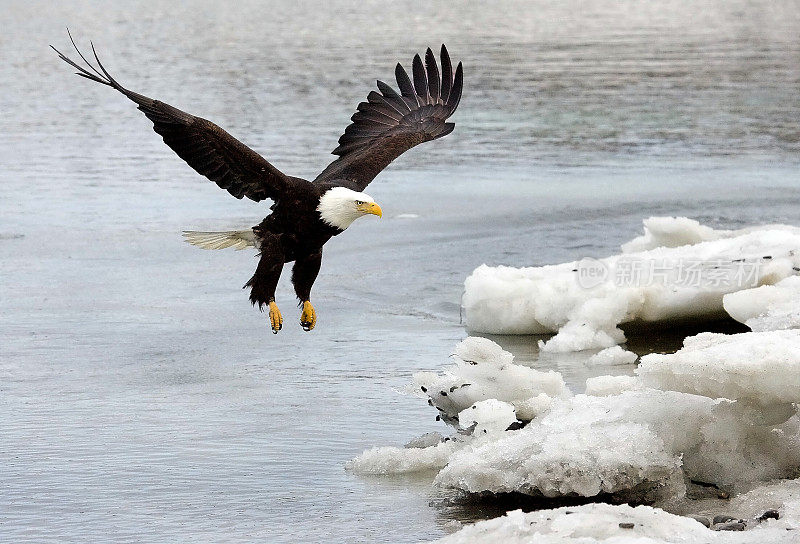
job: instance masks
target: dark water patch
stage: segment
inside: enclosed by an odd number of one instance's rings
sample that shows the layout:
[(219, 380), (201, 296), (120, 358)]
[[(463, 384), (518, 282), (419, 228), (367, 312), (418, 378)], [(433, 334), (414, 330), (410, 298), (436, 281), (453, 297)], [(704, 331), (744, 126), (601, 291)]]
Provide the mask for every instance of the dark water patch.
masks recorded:
[(750, 331), (749, 327), (726, 316), (710, 316), (704, 320), (669, 320), (653, 323), (639, 322), (620, 325), (627, 339), (625, 345), (627, 349), (641, 356), (651, 353), (673, 353), (681, 348), (685, 338), (705, 332), (728, 334), (742, 333)]
[(605, 493), (590, 497), (579, 496), (575, 494), (551, 498), (526, 494), (517, 492), (505, 493), (494, 493), (488, 492), (467, 494), (459, 493), (451, 496), (441, 497), (431, 501), (431, 506), (435, 507), (441, 517), (466, 523), (472, 523), (497, 517), (518, 509), (527, 512), (573, 506), (580, 506), (598, 502), (611, 504), (650, 505), (654, 503), (654, 498), (648, 498), (648, 490), (643, 488), (624, 494), (611, 494)]

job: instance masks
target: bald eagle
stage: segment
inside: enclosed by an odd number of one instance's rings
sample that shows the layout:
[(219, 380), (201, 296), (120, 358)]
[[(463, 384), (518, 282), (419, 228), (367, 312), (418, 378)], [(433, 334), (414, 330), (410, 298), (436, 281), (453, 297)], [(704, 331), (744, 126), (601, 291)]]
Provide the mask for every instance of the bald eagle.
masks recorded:
[(254, 275), (244, 286), (250, 288), (250, 301), (262, 311), (267, 305), (272, 332), (277, 333), (282, 327), (283, 318), (275, 300), (276, 287), (284, 265), (292, 261), (292, 283), (302, 307), (300, 323), (304, 330), (311, 331), (317, 322), (316, 312), (310, 301), (311, 291), (321, 265), (323, 245), (332, 237), (341, 234), (358, 218), (370, 214), (382, 217), (381, 207), (364, 190), (377, 174), (405, 151), (419, 144), (445, 136), (454, 129), (454, 123), (445, 121), (456, 111), (462, 92), (463, 74), (461, 62), (454, 71), (446, 47), (440, 47), (441, 73), (431, 48), (426, 49), (424, 64), (419, 54), (413, 58), (411, 78), (399, 63), (394, 70), (400, 93), (382, 81), (376, 81), (380, 93), (373, 90), (360, 104), (332, 153), (338, 156), (312, 181), (286, 175), (254, 151), (212, 122), (132, 91), (119, 84), (102, 65), (92, 43), (96, 68), (80, 51), (70, 35), (73, 47), (85, 64), (81, 66), (51, 46), (61, 59), (78, 70), (77, 75), (116, 89), (137, 105), (169, 147), (190, 166), (238, 199), (246, 197), (254, 201), (272, 200), (271, 212), (261, 223), (249, 230), (226, 232), (184, 232), (188, 242), (206, 249), (255, 247), (261, 255)]

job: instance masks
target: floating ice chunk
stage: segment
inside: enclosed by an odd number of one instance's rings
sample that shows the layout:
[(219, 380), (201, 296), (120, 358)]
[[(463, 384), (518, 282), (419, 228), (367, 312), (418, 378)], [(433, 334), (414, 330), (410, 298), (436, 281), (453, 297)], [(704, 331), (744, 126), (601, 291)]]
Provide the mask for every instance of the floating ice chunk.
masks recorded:
[(635, 353), (625, 350), (620, 346), (616, 345), (609, 348), (604, 349), (593, 355), (585, 363), (590, 366), (613, 366), (634, 364), (638, 357)]
[[(458, 421), (458, 414), (478, 402), (490, 399), (495, 399), (522, 408), (518, 413), (518, 417), (524, 420), (529, 419), (544, 409), (549, 398), (566, 396), (570, 394), (561, 375), (554, 371), (544, 372), (513, 363), (513, 355), (489, 339), (477, 337), (469, 337), (456, 346), (454, 353), (455, 364), (441, 374), (427, 372), (415, 373), (413, 380), (413, 388), (428, 395), (431, 404), (436, 407), (445, 421), (454, 424)], [(539, 398), (542, 393), (546, 398)]]
[(645, 385), (661, 389), (679, 391), (710, 397), (745, 401), (749, 404), (764, 407), (800, 402), (800, 330), (755, 332), (732, 335), (704, 333), (686, 339), (682, 348), (674, 354), (650, 354), (643, 357), (636, 372)]
[(646, 506), (613, 505), (601, 503), (594, 503), (585, 505), (524, 513), (520, 510), (509, 512), (504, 516), (470, 525), (437, 541), (437, 544), (681, 544), (788, 544), (800, 542), (800, 535), (782, 528), (767, 526), (739, 533), (712, 531), (691, 518), (674, 515), (657, 508)]
[[(630, 320), (638, 313), (642, 300), (637, 289), (619, 289), (607, 282), (586, 290), (578, 284), (574, 262), (560, 265), (519, 269), (502, 266), (496, 267), (480, 266), (465, 280), (465, 294), (462, 302), (465, 311), (467, 328), (474, 331), (498, 334), (544, 334), (556, 332), (568, 325), (572, 325), (558, 341), (571, 349), (581, 341), (587, 345), (581, 349), (603, 348), (624, 341), (624, 337), (616, 325)], [(597, 335), (598, 330), (606, 334)]]
[[(587, 380), (587, 394), (570, 396), (559, 373), (543, 373), (513, 363), (513, 356), (489, 340), (469, 337), (455, 349), (455, 365), (444, 374), (426, 373), (415, 376), (417, 387), (427, 387), (430, 402), (450, 424), (460, 424), (461, 430), (448, 440), (419, 439), (413, 448), (373, 448), (347, 464), (349, 469), (363, 473), (396, 473), (438, 469), (436, 484), (470, 493), (517, 492), (549, 497), (570, 495), (593, 496), (606, 493), (635, 502), (682, 494), (684, 478), (734, 489), (749, 488), (755, 482), (792, 476), (800, 467), (800, 419), (794, 406), (800, 402), (800, 329), (727, 335), (706, 333), (685, 340), (683, 349), (671, 355), (653, 354), (643, 357), (637, 376), (603, 376)], [(524, 428), (512, 425), (516, 419), (528, 423)]]
[[(442, 469), (436, 479), (436, 484), (474, 493), (489, 491), (496, 493), (519, 492), (536, 496), (555, 497), (574, 495), (589, 497), (604, 493), (624, 493), (626, 498), (642, 497), (671, 480), (679, 481), (679, 460), (665, 452), (657, 436), (643, 426), (630, 423), (622, 423), (600, 427), (586, 427), (563, 432), (533, 432), (521, 437), (513, 436), (474, 450), (466, 449), (454, 454), (448, 465)], [(512, 453), (511, 457), (503, 456), (503, 450)], [(515, 433), (522, 434), (524, 429)]]
[(644, 229), (644, 235), (636, 238), (622, 245), (622, 252), (627, 253), (634, 253), (662, 247), (671, 248), (695, 244), (706, 241), (716, 240), (729, 234), (733, 231), (715, 230), (707, 226), (701, 225), (698, 221), (684, 217), (651, 217), (643, 221)]
[(501, 365), (512, 364), (514, 357), (510, 352), (504, 350), (496, 343), (488, 339), (480, 337), (469, 337), (456, 345), (453, 355), (460, 359), (461, 361), (472, 364), (486, 363), (490, 364)]
[(637, 378), (633, 376), (619, 376), (604, 375), (586, 379), (586, 394), (596, 396), (607, 396), (620, 394), (622, 392), (641, 388), (641, 384)]
[(437, 445), (444, 441), (444, 437), (438, 432), (429, 432), (415, 438), (406, 443), (404, 447), (407, 448), (425, 448)]
[[(439, 473), (436, 479), (437, 485), (475, 493), (487, 491), (495, 493), (516, 492), (548, 497), (571, 495), (594, 496), (603, 493), (624, 493), (626, 498), (635, 497), (641, 498), (669, 485), (670, 490), (683, 484), (679, 458), (669, 451), (662, 440), (647, 426), (639, 422), (625, 421), (611, 415), (611, 409), (585, 411), (575, 405), (574, 400), (587, 397), (581, 395), (569, 401), (559, 403), (540, 420), (536, 420), (521, 430), (504, 433), (499, 439), (454, 452), (448, 464)], [(581, 407), (587, 406), (578, 400)]]
[(677, 493), (676, 473), (682, 457), (682, 474), (694, 480), (726, 486), (788, 476), (800, 466), (800, 423), (796, 416), (779, 427), (753, 425), (732, 402), (679, 392), (642, 389), (604, 397), (586, 395), (555, 401), (549, 411), (523, 428), (454, 452), (436, 480), (438, 484), (471, 492), (518, 492), (540, 495), (615, 493), (631, 500), (642, 500), (643, 495), (654, 492)]
[(538, 342), (540, 350), (544, 352), (560, 353), (610, 347), (626, 341), (623, 331), (616, 326), (624, 320), (630, 309), (628, 304), (617, 304), (607, 299), (592, 299), (582, 306), (558, 332), (555, 336), (545, 343), (542, 339)]
[(463, 443), (453, 440), (449, 440), (429, 447), (419, 448), (376, 447), (365, 451), (360, 455), (344, 464), (346, 469), (361, 474), (398, 474), (414, 472), (420, 472), (440, 469), (446, 465), (453, 452), (463, 447)]
[(782, 280), (774, 285), (767, 285), (751, 289), (728, 294), (723, 298), (723, 305), (728, 314), (738, 321), (745, 324), (754, 331), (761, 331), (800, 328), (800, 276), (792, 276)]
[[(616, 544), (643, 544), (701, 542), (709, 541), (713, 533), (695, 520), (670, 514), (658, 509), (646, 506), (632, 507), (628, 505), (615, 506), (602, 503), (596, 503), (575, 507), (567, 507), (551, 510), (541, 510), (525, 514), (520, 510), (509, 512), (504, 516), (470, 525), (455, 533), (438, 540), (437, 544), (537, 544), (575, 543), (588, 544), (607, 541)], [(632, 528), (622, 528), (619, 524), (633, 524)]]
[(795, 274), (800, 265), (800, 228), (776, 225), (732, 231), (716, 231), (685, 218), (651, 218), (646, 221), (647, 239), (625, 247), (629, 252), (598, 260), (585, 258), (580, 262), (529, 268), (489, 267), (482, 264), (465, 280), (465, 293), (462, 301), (467, 328), (473, 331), (500, 334), (535, 334), (558, 333), (541, 348), (557, 352), (604, 348), (625, 341), (619, 325), (623, 323), (667, 321), (677, 319), (707, 319), (725, 315), (722, 299), (726, 294), (776, 282)]
[(458, 415), (458, 420), (461, 427), (466, 429), (474, 427), (474, 433), (482, 434), (497, 433), (505, 431), (508, 427), (517, 422), (517, 416), (514, 406), (508, 403), (492, 399), (477, 402), (470, 407), (462, 411)]

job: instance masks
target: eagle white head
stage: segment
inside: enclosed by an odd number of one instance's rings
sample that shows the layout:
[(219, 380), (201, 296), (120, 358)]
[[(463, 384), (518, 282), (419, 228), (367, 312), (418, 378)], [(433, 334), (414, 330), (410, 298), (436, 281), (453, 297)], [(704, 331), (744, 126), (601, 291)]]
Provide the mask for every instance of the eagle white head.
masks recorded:
[(354, 191), (344, 187), (334, 187), (321, 196), (317, 209), (323, 221), (332, 226), (344, 230), (351, 225), (353, 221), (364, 215), (371, 214), (382, 217), (382, 210), (372, 197), (364, 193)]

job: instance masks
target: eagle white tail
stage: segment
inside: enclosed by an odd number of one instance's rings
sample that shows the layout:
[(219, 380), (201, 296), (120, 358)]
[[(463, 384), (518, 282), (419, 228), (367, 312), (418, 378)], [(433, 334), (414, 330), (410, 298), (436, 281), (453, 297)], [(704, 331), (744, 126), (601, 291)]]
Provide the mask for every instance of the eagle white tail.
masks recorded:
[(247, 230), (237, 231), (203, 232), (195, 231), (184, 231), (183, 235), (188, 243), (207, 250), (223, 249), (231, 247), (237, 250), (245, 249), (248, 247), (257, 247), (257, 240), (251, 228)]

